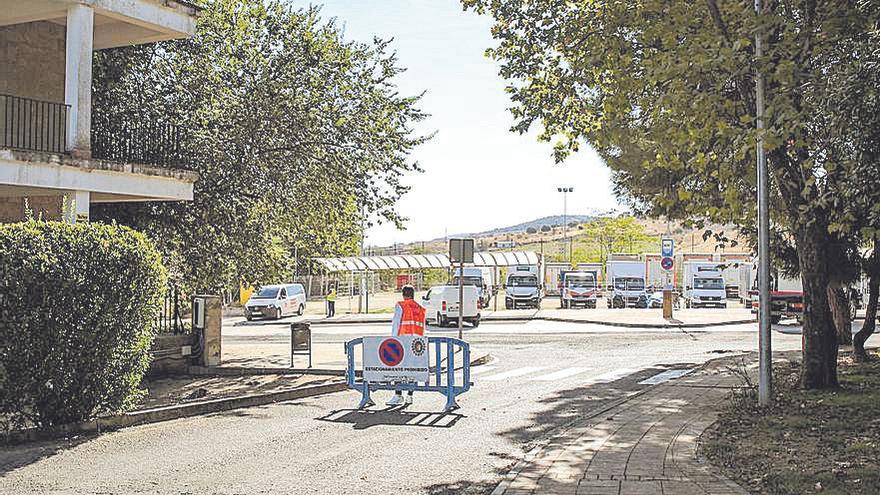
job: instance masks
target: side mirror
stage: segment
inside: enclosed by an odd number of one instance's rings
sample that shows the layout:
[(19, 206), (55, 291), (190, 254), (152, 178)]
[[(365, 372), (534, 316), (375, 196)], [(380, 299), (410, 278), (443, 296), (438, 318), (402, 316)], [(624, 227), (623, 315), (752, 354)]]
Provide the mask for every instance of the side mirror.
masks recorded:
[(693, 288), (690, 286), (686, 286), (686, 288), (685, 286), (686, 290), (690, 290)]
[(428, 301), (428, 299), (427, 295), (423, 295), (421, 299), (424, 301)]

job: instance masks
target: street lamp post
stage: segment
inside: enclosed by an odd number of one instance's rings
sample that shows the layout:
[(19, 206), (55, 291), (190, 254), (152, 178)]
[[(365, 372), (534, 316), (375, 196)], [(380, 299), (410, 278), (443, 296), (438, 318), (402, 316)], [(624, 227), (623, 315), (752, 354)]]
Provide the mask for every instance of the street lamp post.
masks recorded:
[[(568, 224), (567, 221), (567, 194), (574, 191), (573, 187), (558, 187), (557, 191), (563, 193), (563, 201), (564, 205), (563, 212), (563, 252), (568, 244), (567, 229)], [(570, 265), (572, 261), (572, 250), (570, 246), (568, 248), (568, 261)]]
[[(769, 175), (763, 145), (764, 113), (764, 79), (759, 65), (756, 74), (756, 105), (757, 141), (756, 145), (757, 171), (758, 235), (758, 265), (759, 317), (759, 378), (758, 397), (760, 406), (770, 406), (772, 399), (772, 367), (771, 333), (769, 279), (770, 254), (769, 245), (769, 193), (768, 189)], [(755, 36), (755, 49), (756, 63), (760, 64), (763, 53), (762, 30), (758, 29)], [(762, 16), (763, 6), (762, 0), (755, 0), (755, 11), (758, 16)]]

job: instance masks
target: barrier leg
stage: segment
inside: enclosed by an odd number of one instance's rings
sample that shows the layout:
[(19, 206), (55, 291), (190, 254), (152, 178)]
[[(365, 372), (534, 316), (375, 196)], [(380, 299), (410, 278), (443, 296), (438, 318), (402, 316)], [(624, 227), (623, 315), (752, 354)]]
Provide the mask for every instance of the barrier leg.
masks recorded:
[(454, 347), (447, 341), (447, 381), (445, 394), (447, 397), (447, 401), (443, 412), (449, 412), (459, 408), (459, 406), (455, 399), (455, 393), (454, 389), (455, 385), (455, 379), (454, 375), (455, 371), (454, 358)]
[(358, 409), (363, 409), (375, 405), (374, 401), (370, 397), (370, 387), (368, 382), (364, 382), (361, 388), (362, 394), (362, 398), (358, 406)]

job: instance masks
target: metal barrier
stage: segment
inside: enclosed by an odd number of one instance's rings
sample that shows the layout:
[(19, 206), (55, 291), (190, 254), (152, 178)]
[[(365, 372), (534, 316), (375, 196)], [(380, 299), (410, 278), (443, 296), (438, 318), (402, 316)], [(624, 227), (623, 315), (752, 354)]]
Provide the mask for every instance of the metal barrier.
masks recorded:
[[(423, 385), (416, 383), (397, 383), (356, 381), (356, 377), (354, 353), (357, 345), (363, 346), (363, 337), (358, 337), (346, 343), (346, 351), (347, 363), (346, 378), (348, 387), (362, 392), (362, 398), (357, 409), (369, 407), (375, 404), (370, 397), (371, 391), (382, 390), (432, 392), (439, 392), (448, 398), (443, 411), (448, 412), (459, 408), (455, 397), (468, 391), (472, 384), (470, 380), (470, 355), (469, 344), (465, 341), (450, 337), (428, 337), (428, 346), (435, 348), (432, 354), (429, 349), (429, 355), (434, 355), (434, 361), (429, 378), (429, 382)], [(455, 376), (456, 367), (455, 358), (457, 354), (461, 356), (463, 373), (461, 385), (456, 385)], [(444, 343), (446, 364), (444, 369), (443, 362), (443, 347)], [(456, 347), (460, 348), (461, 352), (456, 354)]]

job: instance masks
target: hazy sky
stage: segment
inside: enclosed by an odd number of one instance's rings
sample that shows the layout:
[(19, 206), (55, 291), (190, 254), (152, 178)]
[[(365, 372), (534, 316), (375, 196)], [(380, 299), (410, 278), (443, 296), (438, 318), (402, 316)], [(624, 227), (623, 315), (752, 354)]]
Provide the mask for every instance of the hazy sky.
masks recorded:
[(586, 148), (562, 165), (555, 165), (551, 156), (551, 143), (537, 143), (533, 135), (520, 135), (508, 132), (513, 120), (506, 108), (511, 104), (503, 89), (505, 83), (497, 74), (497, 65), (484, 56), (484, 50), (494, 44), (490, 33), (491, 19), (463, 11), (458, 0), (319, 0), (314, 2), (291, 0), (295, 5), (323, 4), (323, 17), (336, 17), (350, 39), (369, 41), (374, 36), (393, 38), (400, 65), (408, 70), (399, 77), (398, 84), (403, 94), (416, 94), (427, 90), (420, 107), (432, 116), (421, 126), (425, 132), (437, 131), (436, 137), (413, 154), (425, 172), (408, 177), (405, 182), (413, 188), (399, 203), (399, 211), (409, 219), (406, 230), (400, 232), (391, 225), (380, 225), (369, 230), (367, 244), (376, 246), (442, 237), (447, 228), (449, 234), (471, 232), (514, 224), (548, 215), (562, 214), (563, 202), (557, 186), (574, 186), (575, 192), (569, 194), (568, 213), (582, 214), (594, 209), (606, 209), (618, 206), (610, 187), (610, 173), (597, 156)]

